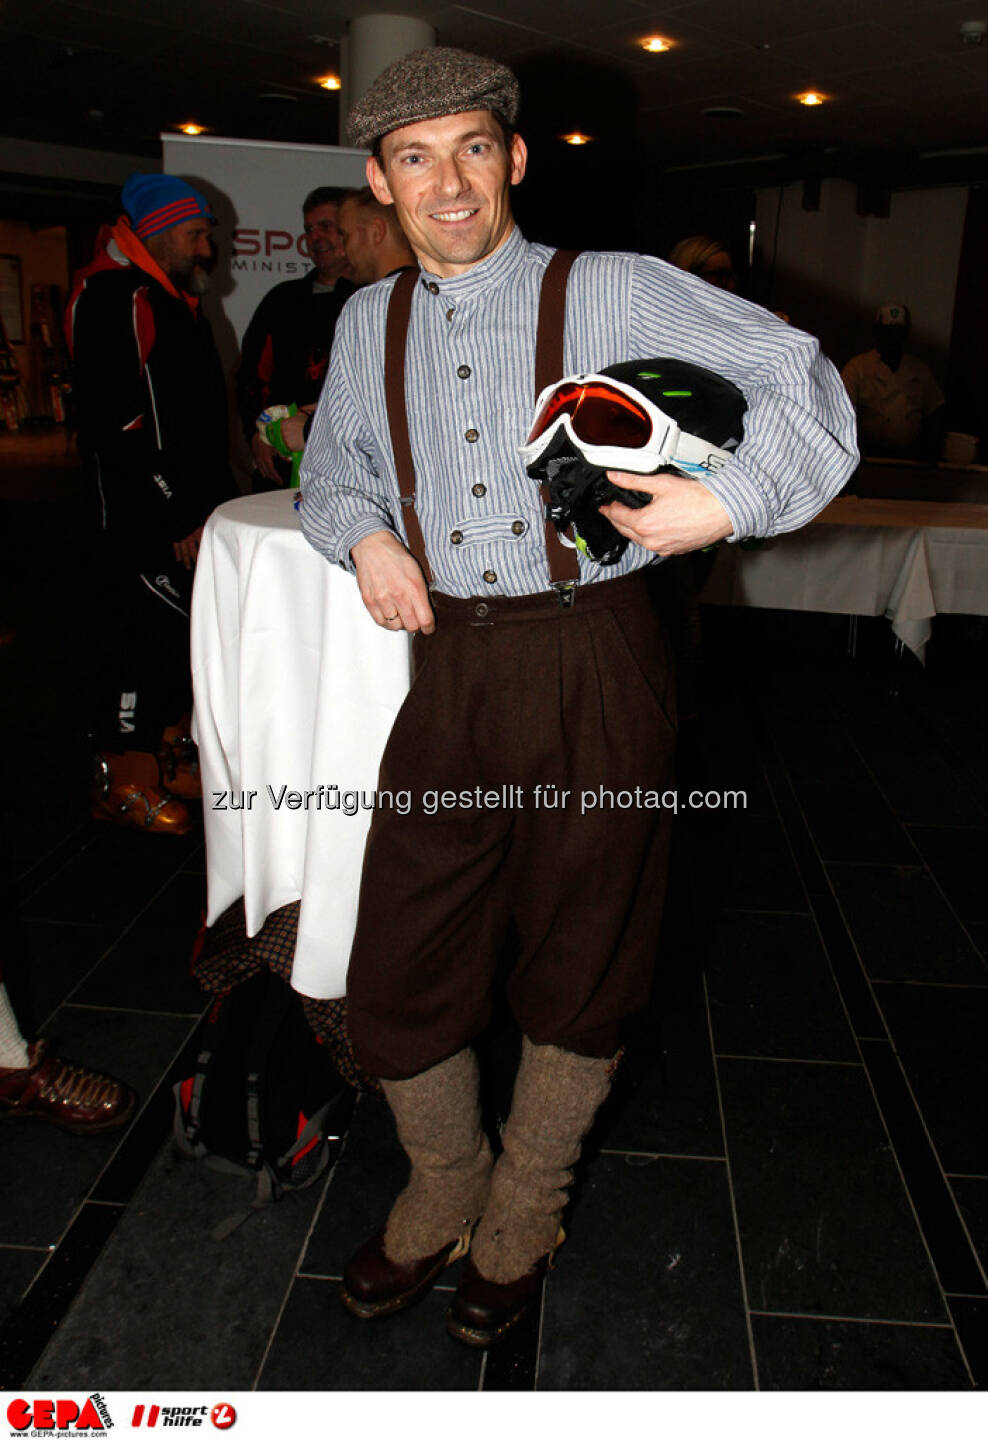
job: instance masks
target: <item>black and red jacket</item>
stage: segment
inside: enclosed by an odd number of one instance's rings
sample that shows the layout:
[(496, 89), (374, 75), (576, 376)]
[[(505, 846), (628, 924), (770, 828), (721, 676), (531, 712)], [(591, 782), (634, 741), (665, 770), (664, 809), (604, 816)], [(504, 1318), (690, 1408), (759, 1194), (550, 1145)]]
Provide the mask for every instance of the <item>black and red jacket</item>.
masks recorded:
[(181, 540), (196, 531), (217, 504), (237, 493), (229, 469), (226, 385), (211, 330), (196, 298), (179, 291), (122, 219), (101, 233), (94, 261), (76, 276), (64, 323), (73, 366), (73, 392), (81, 453), (92, 464), (99, 489), (102, 528), (142, 543)]
[(240, 368), (237, 379), (237, 407), (244, 433), (248, 443), (256, 432), (256, 419), (269, 404), (309, 404), (317, 402), (325, 378), (336, 321), (344, 302), (356, 289), (347, 279), (337, 281), (332, 291), (315, 291), (317, 273), (314, 269), (302, 277), (277, 284), (261, 300), (242, 338)]

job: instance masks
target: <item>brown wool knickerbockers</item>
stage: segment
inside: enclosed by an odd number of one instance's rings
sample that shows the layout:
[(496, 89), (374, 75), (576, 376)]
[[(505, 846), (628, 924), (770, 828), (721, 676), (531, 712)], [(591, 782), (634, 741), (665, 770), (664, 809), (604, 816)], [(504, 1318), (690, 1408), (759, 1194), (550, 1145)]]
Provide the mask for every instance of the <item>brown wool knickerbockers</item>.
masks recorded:
[[(496, 971), (512, 924), (521, 945), (506, 980), (508, 1002), (529, 1040), (595, 1056), (612, 1056), (620, 1044), (620, 1023), (646, 1005), (659, 935), (672, 811), (647, 807), (647, 797), (672, 788), (675, 735), (674, 687), (669, 651), (648, 578), (641, 574), (578, 588), (572, 608), (561, 608), (554, 594), (467, 600), (432, 594), (438, 627), (431, 636), (415, 636), (416, 677), (387, 743), (378, 784), (383, 797), (371, 820), (348, 984), (349, 1027), (358, 1062), (371, 1074), (396, 1081), (419, 1073), (470, 1044), (489, 1020)], [(411, 811), (403, 816), (383, 793), (411, 792)]]

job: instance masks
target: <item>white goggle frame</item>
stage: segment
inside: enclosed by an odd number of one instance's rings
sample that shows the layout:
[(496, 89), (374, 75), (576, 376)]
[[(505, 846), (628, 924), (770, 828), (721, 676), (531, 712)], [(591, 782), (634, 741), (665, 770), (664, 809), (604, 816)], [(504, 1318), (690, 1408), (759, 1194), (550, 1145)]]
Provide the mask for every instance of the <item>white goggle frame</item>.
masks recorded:
[(526, 468), (539, 458), (549, 446), (560, 429), (564, 429), (574, 447), (593, 465), (601, 469), (651, 475), (665, 466), (672, 466), (688, 476), (696, 476), (721, 468), (731, 458), (731, 453), (681, 429), (672, 419), (638, 390), (610, 376), (591, 373), (566, 377), (545, 388), (538, 397), (535, 408), (535, 418), (554, 393), (563, 386), (584, 386), (595, 383), (620, 391), (647, 413), (652, 422), (652, 434), (646, 446), (633, 448), (614, 445), (595, 445), (586, 443), (575, 434), (569, 415), (563, 412), (535, 441), (519, 446), (520, 457)]

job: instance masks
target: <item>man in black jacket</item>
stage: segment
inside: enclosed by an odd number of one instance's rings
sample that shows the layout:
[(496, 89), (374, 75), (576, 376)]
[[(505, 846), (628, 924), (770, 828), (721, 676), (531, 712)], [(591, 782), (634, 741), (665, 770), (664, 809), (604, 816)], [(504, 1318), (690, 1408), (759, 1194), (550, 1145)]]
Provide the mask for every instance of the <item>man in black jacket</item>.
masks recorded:
[(105, 568), (118, 624), (118, 651), (93, 735), (100, 753), (94, 815), (161, 832), (186, 833), (192, 821), (177, 795), (194, 796), (198, 788), (190, 742), (176, 732), (190, 705), (188, 620), (193, 572), (204, 522), (216, 504), (235, 493), (229, 469), (225, 383), (211, 330), (200, 306), (213, 256), (211, 234), (215, 221), (205, 197), (175, 176), (135, 173), (122, 190), (123, 216), (99, 236), (94, 262), (77, 275), (65, 322), (72, 359), (80, 448), (89, 466), (98, 497), (100, 526), (105, 534)]
[(314, 268), (303, 276), (277, 284), (263, 297), (242, 338), (240, 371), (237, 380), (237, 405), (244, 433), (261, 480), (256, 489), (285, 484), (291, 467), (262, 442), (256, 430), (256, 419), (269, 404), (295, 404), (302, 410), (313, 411), (326, 374), (336, 320), (343, 304), (356, 287), (344, 275), (347, 264), (338, 223), (338, 206), (346, 190), (325, 186), (309, 192), (303, 203), (304, 243)]

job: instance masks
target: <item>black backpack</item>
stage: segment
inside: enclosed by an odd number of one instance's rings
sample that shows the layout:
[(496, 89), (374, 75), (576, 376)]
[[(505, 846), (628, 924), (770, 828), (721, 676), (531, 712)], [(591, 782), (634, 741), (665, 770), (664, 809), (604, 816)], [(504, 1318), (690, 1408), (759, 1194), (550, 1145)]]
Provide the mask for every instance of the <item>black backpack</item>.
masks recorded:
[(304, 1188), (319, 1178), (338, 1159), (356, 1096), (340, 1077), (326, 1047), (322, 1045), (305, 1018), (300, 996), (282, 979), (266, 969), (216, 1000), (200, 1027), (199, 1050), (195, 1071), (175, 1084), (175, 1140), (180, 1151), (216, 1170), (257, 1175), (254, 1204), (217, 1227), (215, 1238), (225, 1238), (254, 1210), (281, 1197), (284, 1191)]

